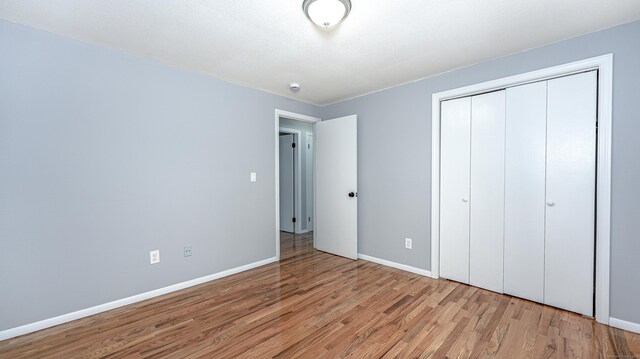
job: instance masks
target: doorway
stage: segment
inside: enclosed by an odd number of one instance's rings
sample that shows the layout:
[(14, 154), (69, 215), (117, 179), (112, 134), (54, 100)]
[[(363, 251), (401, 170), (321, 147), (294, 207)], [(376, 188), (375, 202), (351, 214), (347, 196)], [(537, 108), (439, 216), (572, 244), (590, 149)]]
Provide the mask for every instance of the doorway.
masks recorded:
[[(358, 258), (357, 245), (357, 210), (358, 206), (357, 179), (357, 115), (351, 115), (320, 122), (320, 119), (275, 109), (276, 215), (276, 257), (281, 258), (281, 237), (287, 238), (291, 233), (295, 236), (307, 233), (307, 242), (312, 237), (311, 246), (320, 251), (354, 260)], [(285, 153), (282, 158), (284, 169), (280, 170), (281, 148)], [(293, 174), (287, 173), (288, 168), (294, 168)], [(290, 231), (281, 233), (281, 227)], [(296, 213), (288, 223), (291, 213)], [(281, 175), (285, 177), (284, 181), (279, 180)], [(293, 133), (294, 137), (283, 137)], [(287, 181), (293, 184), (293, 191)], [(281, 194), (281, 186), (286, 193)]]
[(314, 148), (313, 144), (314, 126), (321, 119), (284, 111), (276, 110), (276, 128), (278, 142), (276, 146), (276, 181), (277, 199), (276, 213), (278, 226), (276, 237), (277, 255), (279, 259), (281, 250), (285, 250), (298, 242), (310, 242), (313, 235), (313, 218), (314, 198), (313, 194)]

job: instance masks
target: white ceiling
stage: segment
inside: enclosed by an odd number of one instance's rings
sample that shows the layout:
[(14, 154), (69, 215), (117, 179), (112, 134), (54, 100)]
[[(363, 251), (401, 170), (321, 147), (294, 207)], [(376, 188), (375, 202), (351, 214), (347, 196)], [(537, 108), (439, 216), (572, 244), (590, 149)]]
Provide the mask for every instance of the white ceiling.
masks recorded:
[[(301, 9), (302, 0), (69, 0), (0, 0), (0, 18), (47, 30), (58, 34), (201, 72), (232, 82), (320, 105), (324, 105), (431, 75), (631, 21), (640, 18), (640, 0), (352, 0), (352, 12), (343, 23), (328, 31), (318, 28), (305, 17)], [(287, 89), (290, 82), (299, 82), (303, 90), (294, 94)]]

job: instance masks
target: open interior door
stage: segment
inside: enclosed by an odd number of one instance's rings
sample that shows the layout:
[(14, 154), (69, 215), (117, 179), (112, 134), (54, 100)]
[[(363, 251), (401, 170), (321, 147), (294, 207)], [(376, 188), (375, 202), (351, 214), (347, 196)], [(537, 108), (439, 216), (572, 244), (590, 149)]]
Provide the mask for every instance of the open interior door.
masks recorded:
[(294, 160), (295, 155), (294, 138), (293, 134), (279, 135), (279, 184), (280, 188), (279, 192), (280, 200), (280, 230), (291, 233), (295, 233), (295, 225), (293, 220), (295, 216), (295, 189), (294, 185), (295, 181)]
[(352, 259), (357, 260), (357, 115), (349, 116), (315, 123), (315, 154), (316, 158), (315, 175), (315, 202), (316, 206), (314, 235), (316, 249)]

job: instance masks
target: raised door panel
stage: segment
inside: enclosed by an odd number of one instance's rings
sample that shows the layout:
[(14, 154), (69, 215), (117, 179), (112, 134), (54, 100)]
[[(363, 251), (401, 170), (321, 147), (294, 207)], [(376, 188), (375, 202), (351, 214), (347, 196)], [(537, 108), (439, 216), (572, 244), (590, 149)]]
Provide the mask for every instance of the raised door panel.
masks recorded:
[(544, 301), (544, 252), (545, 230), (545, 186), (546, 142), (547, 90), (547, 81), (510, 88), (506, 91), (505, 215), (504, 272), (504, 293), (539, 302)]
[(472, 97), (471, 134), (470, 211), (470, 284), (497, 292), (503, 292), (503, 253), (504, 231), (504, 173), (505, 159), (504, 155), (505, 141), (505, 91), (498, 91)]
[(440, 273), (442, 277), (469, 284), (469, 202), (470, 170), (470, 139), (471, 101), (469, 97), (441, 102), (441, 176), (440, 251)]
[(597, 71), (548, 80), (546, 202), (545, 281), (545, 303), (554, 306), (587, 315), (593, 315), (595, 218), (596, 135)]

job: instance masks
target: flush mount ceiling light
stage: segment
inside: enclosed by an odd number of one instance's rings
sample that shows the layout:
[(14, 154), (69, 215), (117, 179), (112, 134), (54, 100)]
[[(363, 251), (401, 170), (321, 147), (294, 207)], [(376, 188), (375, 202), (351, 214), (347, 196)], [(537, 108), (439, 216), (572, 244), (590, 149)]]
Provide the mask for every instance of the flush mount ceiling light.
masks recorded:
[(348, 15), (351, 9), (351, 0), (303, 0), (303, 11), (310, 20), (319, 26), (326, 28), (328, 28), (336, 25)]

